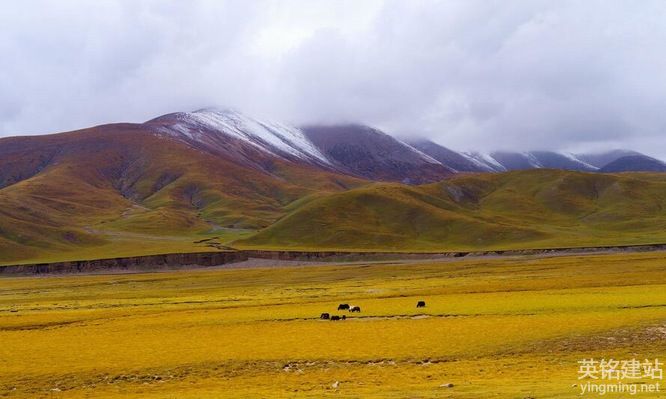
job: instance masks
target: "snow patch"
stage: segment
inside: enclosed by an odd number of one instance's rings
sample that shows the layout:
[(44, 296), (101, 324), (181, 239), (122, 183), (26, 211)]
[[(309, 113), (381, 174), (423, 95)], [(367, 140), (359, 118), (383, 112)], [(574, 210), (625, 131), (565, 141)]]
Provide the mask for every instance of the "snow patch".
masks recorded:
[(175, 136), (180, 136), (195, 141), (204, 142), (207, 135), (211, 133), (230, 136), (242, 140), (275, 156), (286, 155), (306, 160), (314, 160), (329, 165), (328, 159), (314, 146), (300, 129), (270, 121), (261, 121), (244, 115), (234, 110), (203, 109), (192, 112), (174, 114), (178, 122), (162, 128), (161, 130)]
[(506, 168), (496, 160), (489, 154), (477, 152), (462, 152), (461, 154), (474, 163), (480, 167), (486, 169), (490, 171), (506, 171)]
[(543, 168), (543, 166), (539, 161), (536, 156), (529, 152), (523, 152), (522, 155), (526, 157), (528, 162), (532, 167), (537, 168)]
[(572, 153), (558, 153), (561, 155), (569, 159), (570, 160), (583, 165), (588, 168), (592, 170), (598, 170), (599, 168), (584, 161), (578, 158)]
[(408, 148), (411, 151), (417, 154), (420, 158), (429, 163), (446, 166), (442, 164), (442, 163), (428, 155), (417, 149), (408, 144), (397, 139), (394, 139), (397, 141), (401, 144)]

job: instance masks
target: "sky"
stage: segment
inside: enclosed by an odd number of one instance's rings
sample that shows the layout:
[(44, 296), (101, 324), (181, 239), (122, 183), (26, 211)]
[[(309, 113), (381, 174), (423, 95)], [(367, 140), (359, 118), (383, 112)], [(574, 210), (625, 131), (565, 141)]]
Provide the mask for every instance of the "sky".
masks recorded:
[(397, 136), (427, 137), (458, 150), (525, 150), (600, 151), (613, 148), (631, 148), (666, 160), (666, 1), (525, 0), (397, 1), (362, 0), (198, 1), (137, 0), (55, 1), (19, 0), (4, 2), (0, 10), (0, 136), (53, 133), (112, 122), (141, 122), (166, 113), (213, 106), (234, 108), (248, 114), (295, 124), (359, 122), (375, 126)]

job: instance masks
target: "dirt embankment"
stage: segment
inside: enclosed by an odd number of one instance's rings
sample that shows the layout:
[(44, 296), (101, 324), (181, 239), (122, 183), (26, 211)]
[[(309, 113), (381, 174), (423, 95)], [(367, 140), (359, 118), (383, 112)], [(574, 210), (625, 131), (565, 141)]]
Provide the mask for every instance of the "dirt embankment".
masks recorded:
[(287, 261), (335, 261), (339, 262), (395, 260), (409, 260), (468, 257), (520, 256), (558, 255), (598, 253), (666, 251), (666, 244), (641, 244), (637, 245), (611, 246), (584, 247), (568, 248), (564, 247), (560, 248), (527, 249), (505, 250), (471, 251), (425, 252), (365, 252), (331, 251), (253, 250), (242, 251), (250, 258), (254, 258)]
[(176, 269), (188, 267), (204, 267), (219, 266), (247, 261), (251, 259), (261, 260), (261, 264), (265, 266), (265, 260), (286, 263), (310, 264), (322, 262), (348, 262), (438, 259), (470, 257), (525, 256), (549, 256), (603, 253), (636, 252), (666, 251), (666, 244), (647, 244), (645, 245), (610, 246), (567, 248), (532, 249), (516, 250), (428, 252), (428, 253), (324, 251), (258, 250), (230, 250), (222, 252), (178, 253), (156, 255), (76, 261), (0, 266), (0, 275), (19, 274), (47, 274), (133, 271), (137, 272)]
[(129, 257), (47, 263), (0, 266), (0, 274), (47, 274), (93, 272), (104, 271), (147, 271), (167, 269), (174, 269), (191, 266), (200, 266), (204, 267), (220, 265), (247, 260), (247, 254), (241, 251), (228, 251), (222, 252), (178, 253)]

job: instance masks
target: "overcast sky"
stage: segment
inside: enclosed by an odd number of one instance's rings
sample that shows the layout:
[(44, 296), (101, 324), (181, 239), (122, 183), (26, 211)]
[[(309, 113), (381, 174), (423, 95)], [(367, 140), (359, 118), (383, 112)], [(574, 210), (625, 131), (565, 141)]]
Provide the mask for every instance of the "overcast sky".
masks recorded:
[(296, 123), (359, 121), (380, 127), (395, 135), (426, 135), (439, 143), (461, 150), (519, 149), (594, 150), (623, 147), (666, 158), (666, 1), (556, 0), (490, 1), (358, 1), (135, 1), (9, 1), (0, 6), (0, 136), (49, 133), (117, 121), (140, 122), (168, 112), (192, 110), (207, 106), (233, 107), (246, 113)]

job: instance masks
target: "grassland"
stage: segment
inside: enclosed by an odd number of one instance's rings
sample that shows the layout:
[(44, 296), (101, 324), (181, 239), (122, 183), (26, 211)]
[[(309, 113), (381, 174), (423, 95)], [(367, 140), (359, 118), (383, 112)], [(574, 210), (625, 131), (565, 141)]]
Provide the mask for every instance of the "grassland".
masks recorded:
[(0, 265), (209, 250), (200, 240), (216, 237), (220, 244), (241, 248), (370, 251), (427, 251), (512, 249), (666, 243), (666, 176), (662, 173), (599, 174), (551, 170), (531, 170), (492, 174), (458, 175), (437, 183), (416, 186), (368, 181), (304, 164), (250, 157), (231, 158), (203, 151), (155, 135), (143, 125), (120, 124), (49, 136), (4, 138), (0, 150)]
[(361, 180), (309, 167), (277, 161), (271, 163), (271, 173), (160, 138), (140, 125), (112, 125), (56, 135), (3, 139), (0, 149), (0, 264), (26, 263), (144, 255), (160, 253), (202, 251), (197, 242), (203, 238), (224, 235), (224, 241), (244, 237), (246, 232), (266, 227), (284, 214), (284, 209), (294, 202), (312, 195), (323, 195), (362, 184)]
[(234, 243), (238, 247), (287, 248), (307, 250), (328, 249), (418, 251), (513, 249), (666, 243), (666, 179), (664, 175), (640, 173), (611, 175), (550, 170), (529, 170), (495, 174), (459, 175), (435, 184), (416, 186), (381, 183), (327, 195), (301, 205), (273, 224), (251, 236)]
[[(73, 398), (96, 397), (187, 398), (338, 397), (381, 398), (569, 398), (579, 396), (576, 362), (583, 358), (666, 358), (666, 253), (644, 253), (533, 258), (471, 259), (414, 263), (384, 263), (277, 268), (215, 269), (143, 274), (0, 278), (0, 395), (11, 398)], [(340, 322), (318, 320), (320, 312), (338, 313), (335, 306), (342, 301), (362, 306), (362, 312)], [(416, 310), (415, 303), (423, 298), (428, 307)], [(453, 388), (439, 387), (452, 382)]]

